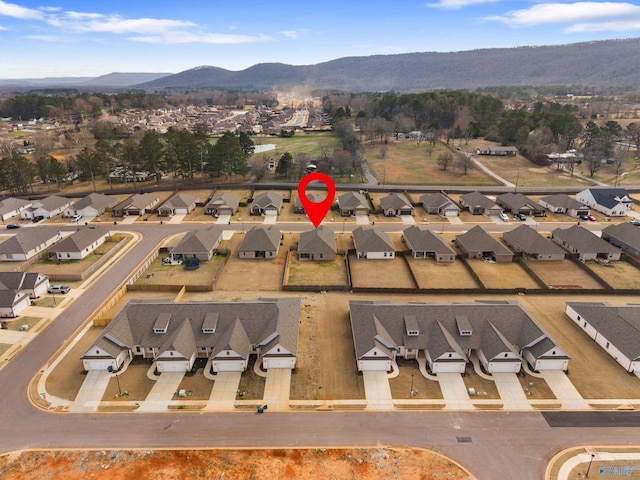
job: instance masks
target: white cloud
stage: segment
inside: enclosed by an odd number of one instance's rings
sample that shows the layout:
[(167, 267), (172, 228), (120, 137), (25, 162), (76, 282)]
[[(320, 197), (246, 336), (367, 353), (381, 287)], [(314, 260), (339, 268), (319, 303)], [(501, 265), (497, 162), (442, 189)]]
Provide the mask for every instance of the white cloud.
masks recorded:
[(286, 37), (293, 39), (297, 39), (298, 37), (298, 32), (295, 30), (286, 30), (284, 31), (280, 31), (279, 33)]
[(485, 17), (484, 20), (502, 22), (512, 26), (523, 27), (551, 24), (568, 24), (567, 31), (572, 32), (613, 30), (617, 31), (640, 30), (640, 6), (627, 3), (605, 2), (577, 2), (575, 3), (546, 3), (534, 5), (531, 8), (511, 11), (502, 16)]
[(44, 42), (57, 43), (61, 41), (60, 37), (59, 37), (55, 35), (29, 35), (25, 37), (23, 37), (30, 40), (34, 40)]
[(43, 13), (38, 10), (23, 7), (19, 5), (5, 2), (0, 0), (0, 16), (6, 16), (21, 19), (40, 19), (43, 17)]
[(436, 3), (428, 3), (424, 6), (435, 8), (448, 9), (459, 9), (467, 6), (474, 5), (490, 3), (495, 3), (501, 0), (440, 0)]
[(55, 12), (60, 11), (63, 9), (60, 7), (43, 6), (38, 9), (44, 12)]
[(128, 40), (146, 43), (158, 43), (175, 44), (194, 43), (217, 44), (243, 44), (254, 43), (269, 39), (265, 36), (253, 36), (225, 34), (207, 33), (201, 34), (183, 31), (169, 31), (161, 34), (153, 35), (146, 35), (127, 37)]

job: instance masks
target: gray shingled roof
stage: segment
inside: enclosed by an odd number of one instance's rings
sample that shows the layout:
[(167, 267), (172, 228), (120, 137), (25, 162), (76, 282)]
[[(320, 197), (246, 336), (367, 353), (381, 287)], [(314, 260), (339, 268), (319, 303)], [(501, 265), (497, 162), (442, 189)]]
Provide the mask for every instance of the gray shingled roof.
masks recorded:
[(542, 206), (528, 198), (528, 197), (521, 193), (508, 192), (498, 196), (497, 199), (505, 205), (511, 210), (515, 212), (526, 206), (531, 208), (532, 210), (536, 210), (540, 211), (545, 209)]
[(181, 254), (186, 255), (193, 254), (206, 253), (208, 254), (212, 252), (221, 237), (221, 231), (214, 226), (205, 229), (193, 230), (186, 233), (182, 239), (178, 243), (171, 251), (171, 254)]
[(184, 208), (188, 208), (195, 204), (198, 200), (198, 198), (192, 195), (185, 193), (180, 193), (175, 195), (162, 204), (158, 209), (169, 209)]
[(528, 254), (564, 254), (565, 252), (561, 247), (546, 238), (529, 226), (524, 224), (503, 234), (503, 237), (508, 244), (518, 247), (524, 252)]
[(557, 194), (540, 198), (540, 200), (553, 206), (568, 209), (580, 209), (586, 206), (576, 200), (565, 194)]
[(475, 191), (461, 196), (460, 201), (467, 205), (471, 208), (478, 207), (485, 209), (500, 208), (497, 204), (484, 195), (479, 192)]
[(277, 251), (282, 235), (279, 229), (271, 225), (269, 226), (263, 226), (259, 225), (251, 228), (246, 234), (239, 248), (239, 252), (270, 251)]
[(407, 245), (413, 252), (434, 252), (437, 254), (446, 255), (451, 254), (455, 255), (455, 252), (449, 245), (440, 235), (429, 230), (425, 227), (420, 227), (416, 225), (412, 225), (403, 230), (403, 234)]
[[(472, 302), (456, 304), (394, 304), (383, 302), (353, 300), (349, 302), (352, 328), (357, 360), (361, 358), (374, 347), (379, 345), (375, 340), (376, 335), (380, 335), (380, 330), (384, 332), (386, 342), (391, 344), (391, 348), (404, 345), (406, 328), (404, 318), (408, 315), (414, 315), (419, 326), (419, 335), (411, 339), (418, 348), (423, 349), (434, 348), (436, 356), (446, 352), (448, 343), (453, 343), (450, 350), (463, 354), (471, 349), (481, 349), (485, 352), (493, 354), (509, 351), (518, 354), (520, 350), (527, 346), (534, 351), (536, 344), (548, 339), (555, 345), (553, 341), (518, 302)], [(466, 316), (471, 324), (473, 332), (471, 336), (461, 336), (456, 325), (456, 316)]]
[[(251, 345), (262, 345), (273, 340), (274, 335), (282, 346), (294, 355), (297, 355), (300, 317), (300, 298), (283, 298), (271, 299), (266, 298), (253, 301), (233, 302), (197, 302), (175, 303), (167, 301), (130, 301), (104, 330), (102, 334), (85, 353), (82, 357), (90, 357), (93, 349), (106, 337), (112, 344), (123, 345), (132, 350), (136, 345), (163, 350), (173, 348), (186, 354), (192, 348), (208, 347), (216, 351), (227, 346), (233, 346), (240, 355), (247, 356)], [(166, 333), (160, 334), (153, 333), (153, 327), (160, 314), (171, 314)], [(215, 333), (203, 333), (203, 324), (214, 312), (219, 314), (216, 325)], [(248, 344), (240, 338), (244, 335), (249, 340)], [(190, 328), (184, 326), (186, 321)], [(239, 332), (240, 326), (244, 333)], [(188, 338), (192, 334), (192, 340)]]
[(114, 196), (108, 196), (103, 194), (97, 193), (92, 193), (88, 195), (77, 201), (73, 205), (74, 210), (81, 210), (88, 207), (91, 207), (98, 211), (104, 211), (105, 208), (112, 207), (118, 204), (118, 199)]
[(217, 208), (227, 206), (233, 210), (236, 210), (239, 205), (241, 199), (240, 196), (227, 192), (216, 194), (206, 206), (205, 209)]
[(58, 209), (65, 207), (71, 204), (72, 202), (69, 198), (52, 195), (39, 200), (30, 207), (31, 211), (41, 208), (49, 212)]
[(98, 226), (94, 228), (84, 228), (79, 230), (52, 247), (49, 251), (51, 253), (80, 252), (101, 238), (108, 234), (108, 232), (105, 228)]
[(337, 251), (335, 234), (332, 229), (321, 226), (316, 229), (301, 233), (299, 237), (298, 248), (297, 250), (298, 254), (322, 254), (333, 255)]
[(12, 308), (15, 304), (21, 300), (26, 296), (28, 296), (26, 293), (14, 290), (0, 290), (0, 308)]
[(640, 360), (640, 305), (611, 305), (607, 303), (569, 302), (567, 304), (598, 331), (612, 344), (626, 356), (632, 360)]
[(160, 198), (154, 193), (144, 193), (142, 194), (135, 194), (130, 197), (119, 204), (113, 210), (120, 210), (137, 209), (142, 210), (147, 208)]
[(631, 201), (628, 192), (623, 188), (591, 188), (587, 190), (590, 191), (597, 203), (608, 208), (612, 208), (616, 206), (620, 203), (631, 203)]
[(603, 237), (608, 236), (621, 242), (638, 251), (640, 251), (640, 227), (627, 223), (621, 223), (616, 225), (611, 225), (605, 228), (602, 233)]
[(450, 204), (459, 210), (459, 207), (450, 199), (441, 193), (432, 193), (434, 194), (424, 195), (420, 196), (420, 202), (424, 208), (440, 208), (446, 206)]
[(369, 205), (367, 200), (363, 195), (358, 192), (349, 191), (339, 196), (337, 201), (340, 209), (342, 210), (347, 209), (352, 210), (360, 207), (364, 208), (369, 209)]
[[(326, 198), (326, 194), (320, 194), (308, 193), (310, 194), (306, 194), (307, 199), (313, 203), (317, 203), (321, 202)], [(302, 209), (303, 207), (300, 196), (296, 196), (296, 198), (294, 202), (294, 208), (297, 209)]]
[(620, 249), (610, 244), (593, 233), (578, 225), (575, 225), (566, 229), (558, 228), (552, 231), (553, 236), (558, 238), (574, 248), (579, 252), (583, 254), (588, 253), (619, 253)]
[(382, 231), (378, 231), (374, 227), (366, 226), (359, 226), (353, 230), (352, 235), (355, 248), (357, 252), (383, 252), (396, 251), (387, 233)]
[(9, 197), (0, 201), (0, 216), (10, 212), (14, 211), (18, 209), (25, 208), (33, 203), (33, 202), (17, 198)]
[(397, 210), (408, 208), (413, 209), (413, 207), (409, 201), (405, 198), (397, 193), (392, 193), (380, 199), (381, 208), (384, 210), (391, 208)]
[(258, 206), (263, 209), (272, 206), (280, 210), (283, 200), (283, 196), (277, 193), (268, 191), (269, 192), (264, 192), (256, 196), (253, 200), (251, 206)]
[(514, 254), (505, 246), (483, 229), (481, 226), (477, 225), (462, 235), (457, 235), (455, 238), (457, 243), (462, 246), (468, 251), (490, 251), (500, 255)]
[(25, 254), (32, 250), (36, 247), (44, 244), (54, 238), (60, 236), (60, 234), (57, 230), (46, 228), (26, 228), (20, 230), (17, 234), (0, 244), (0, 253), (5, 254)]

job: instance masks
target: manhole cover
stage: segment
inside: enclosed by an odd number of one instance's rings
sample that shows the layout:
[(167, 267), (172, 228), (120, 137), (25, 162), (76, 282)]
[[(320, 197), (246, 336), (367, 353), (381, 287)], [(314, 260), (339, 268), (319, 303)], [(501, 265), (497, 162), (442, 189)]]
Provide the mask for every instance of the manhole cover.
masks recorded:
[(472, 443), (472, 438), (470, 437), (456, 437), (458, 443)]

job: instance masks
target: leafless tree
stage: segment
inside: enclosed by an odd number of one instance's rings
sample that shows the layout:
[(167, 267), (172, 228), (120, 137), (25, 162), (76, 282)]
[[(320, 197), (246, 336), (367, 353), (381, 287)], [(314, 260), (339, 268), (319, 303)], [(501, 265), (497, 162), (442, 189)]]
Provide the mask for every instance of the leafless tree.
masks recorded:
[(437, 161), (438, 165), (445, 171), (447, 170), (448, 166), (452, 163), (453, 159), (453, 155), (449, 152), (443, 152), (438, 156)]
[(386, 156), (388, 152), (388, 146), (384, 144), (379, 147), (379, 153), (380, 157), (384, 159)]
[(466, 154), (460, 155), (458, 157), (457, 165), (460, 170), (462, 170), (463, 174), (466, 175), (471, 166), (472, 162), (470, 154), (464, 153)]

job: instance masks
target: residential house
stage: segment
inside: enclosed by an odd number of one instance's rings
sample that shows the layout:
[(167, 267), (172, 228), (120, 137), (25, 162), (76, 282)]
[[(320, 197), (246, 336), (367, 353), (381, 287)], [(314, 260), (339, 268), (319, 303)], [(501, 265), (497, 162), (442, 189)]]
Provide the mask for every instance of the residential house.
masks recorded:
[[(316, 203), (320, 203), (326, 198), (326, 194), (317, 194), (309, 193), (311, 194), (306, 194), (306, 198), (311, 202)], [(294, 213), (305, 214), (304, 206), (303, 206), (299, 195), (295, 198), (293, 210)]]
[(587, 230), (580, 226), (575, 225), (566, 229), (558, 228), (552, 231), (552, 237), (553, 241), (570, 252), (578, 254), (580, 260), (583, 261), (601, 259), (612, 261), (619, 260), (621, 255), (621, 250), (602, 239), (595, 234)]
[(453, 262), (457, 254), (440, 235), (429, 230), (425, 227), (421, 227), (413, 225), (403, 230), (403, 240), (412, 252), (413, 258), (432, 258), (437, 262)]
[(46, 275), (39, 273), (11, 272), (0, 272), (0, 290), (12, 290), (27, 293), (30, 299), (35, 299), (47, 293), (49, 285), (49, 279)]
[(51, 218), (61, 213), (73, 204), (73, 200), (63, 197), (52, 195), (38, 201), (35, 201), (32, 206), (25, 209), (20, 213), (21, 219), (32, 219), (38, 217)]
[(385, 232), (376, 230), (374, 227), (366, 226), (359, 226), (353, 230), (352, 235), (353, 241), (358, 259), (393, 259), (395, 256), (395, 249), (390, 239), (389, 235)]
[(464, 209), (465, 207), (471, 213), (475, 215), (495, 216), (503, 212), (503, 209), (489, 198), (479, 192), (476, 191), (465, 194), (460, 197), (460, 202)]
[(545, 209), (540, 205), (521, 193), (507, 192), (509, 193), (502, 194), (497, 197), (497, 204), (502, 207), (506, 212), (519, 213), (528, 216), (541, 216), (545, 215)]
[(0, 220), (5, 221), (16, 216), (20, 215), (22, 211), (32, 206), (32, 201), (25, 200), (17, 198), (9, 197), (0, 201)]
[(178, 243), (171, 249), (170, 254), (171, 258), (175, 261), (179, 260), (196, 259), (203, 261), (207, 261), (211, 259), (220, 243), (222, 236), (222, 232), (213, 226), (205, 229), (192, 230), (186, 233)]
[(625, 188), (617, 188), (599, 187), (597, 188), (590, 188), (579, 192), (576, 196), (576, 200), (608, 216), (626, 216), (633, 202)]
[(239, 248), (239, 257), (247, 259), (273, 259), (277, 258), (279, 247), (282, 239), (282, 235), (279, 229), (271, 225), (269, 226), (258, 225), (251, 228), (246, 234)]
[(397, 216), (403, 216), (401, 215), (409, 216), (413, 215), (414, 208), (408, 200), (404, 196), (397, 193), (392, 193), (380, 199), (381, 206), (384, 216), (390, 217)]
[(320, 226), (309, 231), (300, 233), (297, 250), (299, 260), (310, 260), (333, 261), (336, 259), (337, 248), (335, 235), (333, 230), (324, 226)]
[(528, 312), (518, 302), (494, 301), (442, 304), (397, 304), (375, 301), (351, 301), (349, 303), (356, 358), (359, 371), (391, 371), (397, 358), (414, 359), (424, 357), (432, 373), (463, 373), (472, 354), (476, 354), (484, 370), (490, 373), (507, 372), (519, 373), (523, 361), (527, 361), (534, 370), (567, 370), (569, 357), (549, 336)]
[(118, 199), (114, 196), (109, 196), (98, 193), (92, 193), (75, 202), (72, 206), (65, 209), (63, 217), (72, 217), (76, 215), (93, 218), (105, 213), (107, 209), (112, 208), (118, 204)]
[(587, 206), (565, 194), (557, 194), (554, 195), (543, 197), (539, 199), (539, 204), (548, 210), (553, 213), (565, 213), (573, 217), (578, 218), (582, 216), (587, 216), (591, 214), (591, 209)]
[(216, 216), (225, 215), (233, 216), (238, 210), (241, 198), (233, 193), (224, 192), (215, 195), (207, 204), (205, 207), (205, 214)]
[(158, 209), (158, 216), (186, 215), (195, 209), (198, 198), (187, 193), (178, 193), (162, 204)]
[(144, 193), (140, 194), (135, 194), (112, 208), (112, 215), (120, 217), (125, 216), (140, 216), (151, 210), (159, 201), (159, 196), (155, 193)]
[(481, 226), (477, 225), (465, 233), (455, 237), (455, 243), (460, 248), (463, 253), (467, 254), (468, 258), (477, 258), (488, 259), (500, 263), (508, 263), (513, 261), (513, 254), (510, 250), (482, 228)]
[(5, 318), (14, 318), (16, 317), (29, 306), (31, 301), (28, 293), (10, 289), (5, 290), (0, 290), (0, 317)]
[(62, 237), (59, 231), (47, 228), (26, 228), (20, 230), (17, 234), (6, 240), (0, 244), (0, 261), (25, 261), (43, 252), (45, 249), (59, 241)]
[(420, 202), (422, 205), (427, 214), (437, 214), (444, 217), (452, 217), (460, 215), (460, 208), (447, 196), (441, 193), (433, 193), (435, 194), (424, 195), (420, 197)]
[(640, 258), (640, 227), (634, 225), (630, 223), (622, 223), (615, 225), (611, 225), (603, 229), (601, 238), (616, 247), (620, 248), (625, 252), (636, 257)]
[(518, 152), (518, 148), (511, 146), (481, 146), (476, 149), (476, 154), (479, 155), (505, 156), (515, 156)]
[(350, 191), (339, 196), (337, 202), (339, 210), (342, 216), (365, 215), (369, 215), (369, 204), (363, 193)]
[(252, 202), (250, 208), (250, 215), (278, 215), (282, 206), (283, 200), (283, 195), (273, 192), (263, 192), (255, 197)]
[(100, 245), (104, 244), (109, 235), (109, 231), (102, 227), (97, 226), (93, 228), (82, 228), (53, 246), (48, 252), (48, 256), (55, 256), (58, 261), (75, 260), (79, 260), (84, 258), (97, 249)]
[(534, 260), (557, 261), (565, 259), (565, 251), (556, 244), (539, 233), (528, 225), (520, 225), (520, 226), (503, 234), (503, 239), (507, 246), (513, 251), (522, 253), (524, 258)]
[(640, 305), (613, 305), (603, 302), (566, 302), (565, 314), (572, 320), (608, 354), (628, 372), (639, 374), (640, 370)]
[(296, 365), (300, 318), (300, 298), (281, 298), (227, 303), (209, 302), (196, 302), (176, 303), (164, 301), (130, 301), (81, 357), (85, 371), (105, 371), (110, 367), (118, 371), (127, 359), (142, 358), (152, 359), (158, 372), (186, 372), (192, 369), (196, 358), (208, 358), (207, 368), (214, 372), (246, 370), (250, 357), (257, 357), (256, 363), (265, 369), (278, 368), (294, 369)]

